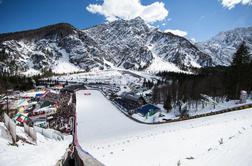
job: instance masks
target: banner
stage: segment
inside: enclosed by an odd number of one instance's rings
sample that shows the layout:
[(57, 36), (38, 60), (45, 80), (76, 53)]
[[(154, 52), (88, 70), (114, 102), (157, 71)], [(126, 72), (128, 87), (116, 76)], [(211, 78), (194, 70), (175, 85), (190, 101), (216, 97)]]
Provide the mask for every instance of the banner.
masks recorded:
[(10, 119), (9, 123), (10, 129), (9, 130), (13, 139), (14, 143), (16, 142), (16, 123), (12, 120)]
[(6, 113), (4, 113), (4, 123), (7, 129), (9, 130), (10, 126), (9, 128), (9, 123), (10, 119)]
[(36, 144), (37, 142), (37, 134), (34, 128), (30, 127), (29, 126), (29, 130), (30, 136), (33, 140)]
[(45, 129), (35, 126), (34, 125), (34, 129), (37, 133), (38, 132), (48, 138), (58, 140), (60, 141), (65, 139), (64, 138), (63, 134), (56, 130), (50, 129)]
[(29, 127), (25, 122), (24, 125), (24, 130), (26, 134), (27, 132), (28, 136), (30, 136), (35, 143), (37, 143), (37, 135), (35, 130), (33, 129), (35, 128)]
[(14, 121), (10, 119), (8, 115), (5, 113), (4, 114), (4, 123), (6, 127), (10, 133), (12, 137), (13, 141), (14, 144), (16, 141), (16, 125)]

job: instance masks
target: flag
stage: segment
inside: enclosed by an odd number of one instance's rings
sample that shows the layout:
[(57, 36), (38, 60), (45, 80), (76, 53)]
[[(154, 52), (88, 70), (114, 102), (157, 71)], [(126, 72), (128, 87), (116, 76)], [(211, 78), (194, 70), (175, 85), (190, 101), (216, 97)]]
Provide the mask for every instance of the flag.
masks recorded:
[(27, 123), (29, 119), (28, 115), (27, 117), (28, 114), (22, 113), (17, 113), (14, 118), (14, 121), (17, 122), (23, 123)]

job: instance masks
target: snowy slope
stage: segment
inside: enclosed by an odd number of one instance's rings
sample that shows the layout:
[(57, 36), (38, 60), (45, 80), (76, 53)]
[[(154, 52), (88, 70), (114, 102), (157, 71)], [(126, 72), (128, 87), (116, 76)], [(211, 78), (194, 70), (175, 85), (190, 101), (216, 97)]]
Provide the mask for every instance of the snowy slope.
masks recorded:
[(80, 67), (76, 66), (73, 64), (69, 62), (69, 57), (65, 50), (59, 50), (60, 54), (61, 52), (62, 57), (59, 58), (55, 66), (52, 67), (52, 71), (56, 73), (71, 73), (76, 72), (81, 70)]
[[(247, 109), (240, 111), (228, 113), (197, 119), (167, 124), (157, 125), (145, 125), (137, 123), (129, 119), (118, 110), (98, 91), (85, 90), (87, 91), (77, 91), (77, 104), (78, 128), (78, 135), (79, 141), (82, 147), (103, 163), (110, 166), (125, 165), (137, 166), (141, 165), (152, 166), (168, 166), (186, 165), (199, 166), (205, 165), (214, 166), (219, 165), (238, 166), (250, 166), (252, 161), (252, 145), (249, 143), (252, 138), (252, 109)], [(85, 95), (83, 94), (90, 91), (91, 95)]]
[[(59, 160), (62, 158), (65, 152), (72, 140), (72, 136), (66, 136), (64, 140), (62, 141), (58, 141), (44, 137), (39, 133), (37, 133), (37, 145), (31, 145), (20, 140), (17, 142), (18, 146), (19, 147), (8, 145), (12, 142), (10, 135), (7, 134), (6, 129), (3, 123), (1, 121), (0, 124), (0, 166), (54, 166), (57, 162)], [(17, 135), (21, 136), (24, 138), (28, 139), (26, 133), (25, 135), (23, 127), (17, 127)]]
[[(152, 73), (156, 73), (165, 71), (176, 72), (182, 72), (182, 70), (177, 66), (173, 63), (163, 60), (162, 58), (157, 55), (153, 49), (153, 46), (148, 46), (149, 50), (152, 52), (153, 58), (152, 62), (145, 71)], [(199, 67), (201, 66), (196, 66)]]
[[(124, 117), (126, 116), (118, 110), (111, 102), (104, 97), (102, 93), (96, 90), (81, 90), (76, 93), (77, 101), (76, 107), (77, 113), (77, 132), (79, 143), (85, 148), (86, 143), (95, 142), (100, 140), (104, 140), (110, 138), (115, 138), (122, 135), (129, 134), (126, 132), (136, 132), (133, 130), (141, 130), (147, 127), (144, 125), (140, 125), (129, 119)], [(91, 95), (83, 95), (86, 93), (91, 93)], [(110, 122), (106, 121), (110, 118)]]

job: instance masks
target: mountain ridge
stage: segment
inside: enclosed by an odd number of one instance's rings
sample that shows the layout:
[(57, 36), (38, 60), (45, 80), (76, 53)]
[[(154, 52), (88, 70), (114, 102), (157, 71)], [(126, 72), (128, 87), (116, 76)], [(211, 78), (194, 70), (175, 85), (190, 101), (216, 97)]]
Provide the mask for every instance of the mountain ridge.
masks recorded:
[[(161, 61), (168, 65), (175, 66), (178, 73), (180, 70), (189, 71), (193, 68), (208, 67), (218, 65), (226, 65), (226, 63), (221, 61), (218, 55), (215, 57), (214, 53), (209, 51), (213, 45), (209, 39), (209, 44), (203, 42), (194, 44), (189, 40), (171, 33), (165, 33), (156, 28), (151, 27), (142, 20), (140, 17), (130, 20), (119, 20), (108, 23), (98, 25), (88, 28), (80, 30), (67, 23), (60, 23), (43, 27), (36, 29), (11, 33), (0, 34), (0, 71), (9, 71), (28, 74), (33, 71), (41, 72), (42, 69), (50, 69), (54, 72), (59, 73), (75, 72), (81, 70), (89, 71), (91, 69), (96, 69), (101, 70), (105, 68), (116, 67), (127, 69), (153, 71), (155, 73), (163, 69), (154, 70), (153, 66), (158, 66), (158, 64), (153, 64)], [(169, 69), (169, 67), (164, 67), (165, 70)]]
[(206, 53), (211, 56), (216, 65), (222, 65), (227, 66), (231, 64), (233, 55), (236, 51), (242, 42), (245, 42), (249, 49), (252, 54), (252, 27), (239, 27), (232, 30), (224, 31), (219, 33), (210, 39), (206, 41), (198, 43), (196, 43), (200, 50)]
[[(54, 24), (45, 26), (38, 28), (22, 31), (11, 32), (5, 33), (0, 33), (0, 42), (3, 42), (9, 40), (17, 40), (25, 38), (28, 36), (37, 34), (42, 33), (46, 31), (52, 31), (54, 29), (58, 29), (59, 27), (64, 28), (69, 30), (70, 29), (77, 29), (74, 26), (68, 23), (56, 23), (58, 24)], [(26, 36), (24, 36), (25, 34)]]

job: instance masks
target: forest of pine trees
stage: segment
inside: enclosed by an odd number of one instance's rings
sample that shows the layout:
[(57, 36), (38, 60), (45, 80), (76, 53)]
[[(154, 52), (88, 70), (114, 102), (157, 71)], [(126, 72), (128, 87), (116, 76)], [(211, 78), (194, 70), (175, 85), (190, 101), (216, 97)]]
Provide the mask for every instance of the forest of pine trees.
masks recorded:
[(5, 93), (8, 89), (21, 90), (28, 90), (33, 88), (33, 86), (32, 79), (25, 76), (16, 76), (18, 75), (12, 76), (0, 75), (0, 94)]
[(154, 103), (164, 103), (164, 107), (166, 110), (170, 110), (172, 105), (181, 102), (179, 101), (185, 102), (196, 101), (196, 103), (202, 99), (201, 94), (205, 94), (212, 97), (217, 98), (224, 97), (228, 99), (239, 99), (240, 91), (245, 89), (249, 94), (252, 90), (252, 62), (251, 57), (245, 43), (242, 43), (237, 50), (233, 57), (233, 60), (230, 67), (220, 66), (200, 69), (196, 74), (175, 73), (169, 72), (163, 72), (156, 74), (162, 77), (162, 81), (158, 81), (153, 87), (152, 99)]

